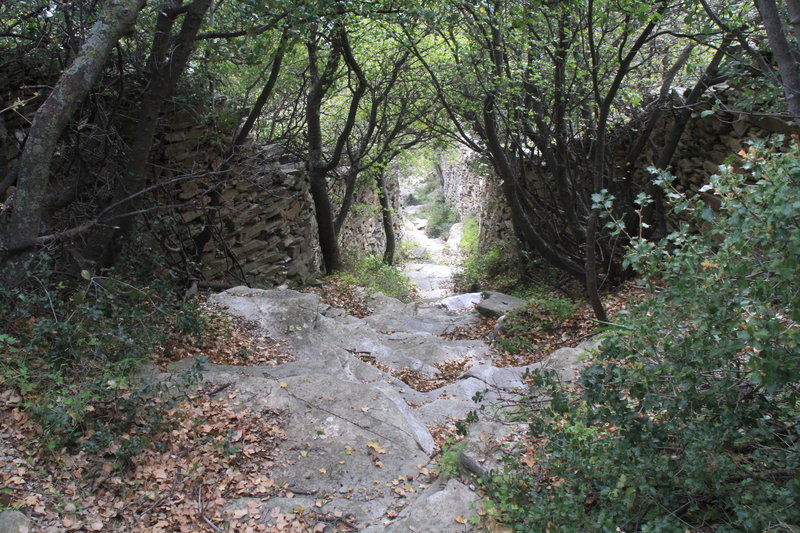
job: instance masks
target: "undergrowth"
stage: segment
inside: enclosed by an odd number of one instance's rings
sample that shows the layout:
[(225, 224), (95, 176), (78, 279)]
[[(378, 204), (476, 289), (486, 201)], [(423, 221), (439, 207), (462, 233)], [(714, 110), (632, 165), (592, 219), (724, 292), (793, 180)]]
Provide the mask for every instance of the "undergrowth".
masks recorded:
[(396, 267), (385, 264), (380, 255), (370, 255), (357, 260), (346, 267), (346, 271), (333, 275), (338, 279), (357, 286), (366, 288), (369, 293), (377, 291), (405, 302), (411, 301), (415, 296), (414, 286), (406, 275)]
[(797, 259), (800, 255), (800, 153), (796, 147), (783, 154), (755, 145), (732, 167), (724, 167), (703, 191), (713, 193), (721, 204), (717, 210), (674, 189), (666, 175), (657, 177), (676, 213), (699, 221), (696, 235), (684, 226), (658, 244), (634, 237), (626, 260), (651, 284), (667, 287), (621, 317), (592, 364), (581, 373), (579, 388), (564, 388), (550, 372), (531, 375), (537, 394), (551, 399), (548, 409), (529, 410), (526, 459), (508, 457), (505, 472), (495, 472), (488, 482), (488, 511), (517, 531), (614, 531), (639, 532), (710, 531), (798, 531), (800, 524), (800, 301)]
[(421, 184), (419, 188), (414, 192), (414, 196), (420, 204), (424, 204), (419, 211), (419, 216), (425, 219), (427, 222), (425, 229), (426, 235), (431, 238), (439, 238), (447, 235), (451, 228), (459, 219), (458, 213), (453, 210), (446, 204), (441, 185), (436, 175), (432, 174), (429, 178)]
[[(126, 466), (128, 458), (147, 445), (147, 435), (160, 429), (164, 406), (163, 385), (157, 386), (137, 378), (143, 364), (148, 362), (154, 347), (165, 344), (170, 336), (201, 338), (209, 326), (207, 317), (195, 302), (182, 302), (167, 283), (126, 281), (111, 271), (96, 276), (84, 270), (78, 280), (58, 279), (51, 259), (42, 254), (27, 263), (28, 283), (16, 289), (0, 288), (0, 388), (10, 392), (3, 403), (30, 413), (32, 421), (39, 430), (43, 446), (52, 452), (84, 450), (91, 453), (110, 449), (117, 467)], [(125, 438), (134, 427), (138, 428), (135, 439)], [(181, 376), (188, 382), (196, 376), (190, 372)]]

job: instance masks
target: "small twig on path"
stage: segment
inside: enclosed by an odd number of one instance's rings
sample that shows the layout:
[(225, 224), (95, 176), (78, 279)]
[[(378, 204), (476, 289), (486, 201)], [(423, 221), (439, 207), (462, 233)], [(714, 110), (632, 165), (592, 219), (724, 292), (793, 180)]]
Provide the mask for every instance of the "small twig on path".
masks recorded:
[(205, 393), (207, 396), (211, 397), (224, 390), (231, 386), (234, 383), (230, 382), (221, 385), (210, 391)]
[(216, 531), (222, 531), (219, 527), (214, 524), (204, 513), (204, 506), (202, 496), (202, 484), (197, 489), (197, 500), (199, 516), (210, 526)]
[(316, 495), (318, 492), (318, 490), (305, 489), (289, 486), (285, 488), (294, 494), (301, 495)]

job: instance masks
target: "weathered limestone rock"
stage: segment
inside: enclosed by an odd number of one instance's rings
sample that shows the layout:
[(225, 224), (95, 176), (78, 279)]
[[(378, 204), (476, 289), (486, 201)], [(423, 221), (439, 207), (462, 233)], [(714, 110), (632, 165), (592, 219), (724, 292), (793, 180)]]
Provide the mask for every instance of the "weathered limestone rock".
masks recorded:
[(476, 515), (479, 499), (478, 495), (461, 482), (455, 479), (450, 479), (444, 487), (433, 486), (402, 512), (395, 521), (385, 525), (375, 525), (364, 530), (365, 533), (401, 533), (412, 532), (461, 533), (473, 531), (479, 531), (479, 527), (471, 525), (468, 519)]
[(508, 295), (493, 291), (486, 291), (482, 293), (484, 298), (476, 306), (478, 313), (485, 317), (492, 318), (497, 318), (511, 311), (522, 308), (527, 305), (527, 301)]
[(481, 421), (470, 426), (468, 433), (463, 442), (463, 447), (459, 452), (459, 463), (464, 469), (480, 478), (486, 478), (491, 471), (501, 471), (503, 466), (501, 440), (511, 432), (511, 426), (497, 421)]
[(29, 533), (33, 531), (31, 520), (26, 515), (19, 511), (12, 510), (0, 512), (0, 533)]
[(482, 293), (478, 292), (474, 292), (447, 297), (440, 300), (439, 305), (450, 311), (457, 311), (471, 309), (475, 307), (482, 299)]

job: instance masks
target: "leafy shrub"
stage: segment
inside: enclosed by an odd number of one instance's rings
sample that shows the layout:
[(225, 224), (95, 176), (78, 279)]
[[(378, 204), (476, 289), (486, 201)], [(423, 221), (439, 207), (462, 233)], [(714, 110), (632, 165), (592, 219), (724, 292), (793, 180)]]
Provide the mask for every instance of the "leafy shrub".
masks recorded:
[(30, 275), (39, 282), (25, 288), (0, 290), (0, 321), (3, 333), (0, 339), (0, 386), (19, 392), (21, 406), (30, 412), (44, 435), (48, 448), (100, 450), (117, 441), (113, 448), (120, 465), (145, 442), (129, 442), (119, 438), (133, 426), (148, 426), (156, 432), (164, 409), (158, 390), (136, 381), (133, 377), (144, 362), (148, 361), (154, 346), (164, 344), (173, 327), (182, 334), (202, 335), (207, 325), (204, 314), (195, 303), (170, 303), (179, 300), (166, 285), (138, 286), (106, 276), (93, 276), (84, 271), (81, 281), (71, 283), (53, 281), (49, 259), (45, 258), (30, 267)]
[(525, 284), (522, 278), (518, 262), (514, 260), (510, 244), (504, 244), (479, 254), (476, 247), (464, 260), (453, 276), (455, 286), (457, 291), (470, 292), (481, 290), (494, 290), (507, 293), (514, 292)]
[(379, 291), (387, 295), (403, 301), (410, 301), (415, 297), (414, 286), (403, 272), (398, 269), (383, 262), (382, 257), (378, 255), (371, 255), (358, 260), (344, 273), (336, 274), (343, 280), (368, 289), (372, 292)]
[(445, 203), (443, 199), (438, 199), (426, 205), (420, 210), (420, 214), (427, 220), (427, 224), (425, 228), (425, 232), (428, 237), (437, 238), (447, 235), (451, 228), (459, 219), (458, 214), (454, 211)]
[(659, 177), (676, 211), (696, 217), (703, 232), (692, 235), (685, 226), (658, 244), (635, 238), (626, 260), (650, 281), (668, 287), (628, 313), (626, 320), (606, 341), (592, 365), (582, 373), (580, 391), (571, 391), (541, 374), (534, 379), (552, 399), (547, 412), (529, 412), (529, 437), (537, 452), (524, 465), (509, 458), (508, 472), (495, 475), (487, 486), (496, 512), (517, 531), (547, 530), (552, 531), (793, 531), (800, 527), (800, 325), (797, 259), (800, 255), (800, 152), (776, 153), (756, 145), (735, 168), (725, 166), (708, 187), (722, 203), (716, 213), (698, 199), (679, 194), (664, 176)]
[(461, 238), (458, 246), (464, 255), (468, 257), (474, 256), (478, 254), (480, 228), (476, 217), (472, 216), (467, 216), (463, 222), (463, 226)]
[(403, 240), (399, 244), (396, 255), (395, 264), (399, 266), (408, 263), (430, 261), (431, 257), (430, 251), (426, 248), (424, 249), (412, 242)]
[(413, 195), (416, 201), (415, 205), (423, 204), (437, 201), (438, 200), (443, 200), (443, 194), (439, 180), (435, 174), (431, 173), (417, 188), (413, 193)]
[(419, 211), (419, 215), (427, 221), (425, 232), (428, 237), (434, 238), (438, 238), (447, 234), (454, 223), (458, 222), (459, 215), (446, 204), (440, 182), (435, 174), (430, 174), (428, 178), (412, 193), (416, 203), (414, 205), (424, 204)]

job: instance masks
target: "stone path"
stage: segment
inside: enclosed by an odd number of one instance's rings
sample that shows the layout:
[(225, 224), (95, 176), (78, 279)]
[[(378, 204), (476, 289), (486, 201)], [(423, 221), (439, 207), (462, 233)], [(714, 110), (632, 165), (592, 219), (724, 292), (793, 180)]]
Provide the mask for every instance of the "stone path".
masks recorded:
[[(361, 320), (320, 302), (319, 295), (286, 290), (259, 290), (239, 286), (210, 298), (236, 316), (255, 322), (265, 335), (284, 341), (297, 360), (277, 366), (249, 367), (206, 365), (203, 378), (215, 385), (234, 384), (225, 391), (235, 391), (238, 400), (256, 410), (260, 408), (280, 409), (287, 414), (286, 438), (270, 471), (274, 480), (291, 488), (294, 498), (276, 498), (257, 502), (267, 522), (275, 509), (288, 514), (299, 505), (324, 517), (339, 517), (359, 530), (397, 532), (447, 532), (481, 531), (480, 526), (469, 522), (479, 511), (479, 497), (464, 481), (436, 475), (436, 448), (431, 431), (464, 416), (477, 405), (471, 400), (476, 393), (483, 393), (491, 406), (525, 388), (521, 378), (527, 367), (503, 368), (492, 366), (490, 349), (481, 341), (446, 341), (439, 336), (478, 319), (474, 311), (451, 311), (438, 302), (405, 304), (376, 292), (370, 299), (373, 314)], [(482, 474), (493, 463), (491, 440), (503, 430), (502, 415), (481, 423), (470, 437), (460, 460), (466, 468)], [(416, 391), (397, 377), (398, 373), (415, 372), (417, 377), (436, 378), (440, 365), (461, 364), (464, 369), (455, 381), (429, 392)], [(543, 364), (555, 363), (568, 378), (580, 364), (581, 350), (561, 349)], [(254, 502), (244, 499), (232, 505), (248, 506)], [(334, 519), (325, 531), (337, 531)], [(180, 363), (190, 367), (191, 359)]]
[[(266, 522), (276, 513), (291, 513), (299, 507), (315, 511), (326, 531), (409, 532), (451, 533), (482, 530), (479, 497), (467, 476), (449, 479), (436, 462), (442, 457), (432, 434), (477, 409), (472, 397), (482, 395), (489, 414), (471, 428), (458, 458), (461, 468), (479, 477), (500, 466), (497, 441), (510, 428), (501, 406), (527, 388), (521, 377), (531, 368), (545, 366), (556, 368), (564, 379), (573, 379), (589, 346), (556, 351), (548, 360), (530, 367), (501, 368), (493, 366), (490, 348), (481, 341), (449, 341), (440, 336), (479, 319), (474, 307), (481, 294), (450, 295), (452, 268), (448, 263), (448, 249), (441, 240), (426, 237), (412, 211), (405, 235), (427, 251), (425, 262), (405, 266), (407, 274), (420, 286), (423, 302), (406, 304), (376, 292), (369, 300), (373, 314), (361, 320), (320, 302), (319, 295), (286, 290), (257, 290), (244, 287), (233, 288), (209, 298), (231, 314), (256, 323), (263, 334), (283, 341), (296, 360), (278, 366), (248, 367), (206, 365), (203, 379), (215, 385), (230, 385), (225, 392), (235, 391), (237, 400), (255, 410), (262, 408), (282, 410), (286, 416), (286, 438), (269, 472), (276, 483), (289, 488), (294, 496), (254, 501), (245, 498), (234, 502), (232, 508), (259, 506)], [(407, 383), (433, 382), (444, 368), (457, 369), (457, 375), (433, 390), (416, 390)], [(180, 364), (190, 368), (192, 359)]]
[(461, 237), (462, 223), (454, 224), (446, 240), (439, 238), (430, 238), (425, 233), (426, 221), (419, 216), (419, 211), (424, 206), (409, 206), (404, 209), (404, 240), (413, 243), (413, 249), (420, 260), (406, 264), (402, 267), (405, 274), (418, 286), (420, 297), (424, 300), (433, 300), (447, 296), (452, 292), (452, 277), (458, 251), (457, 247)]

